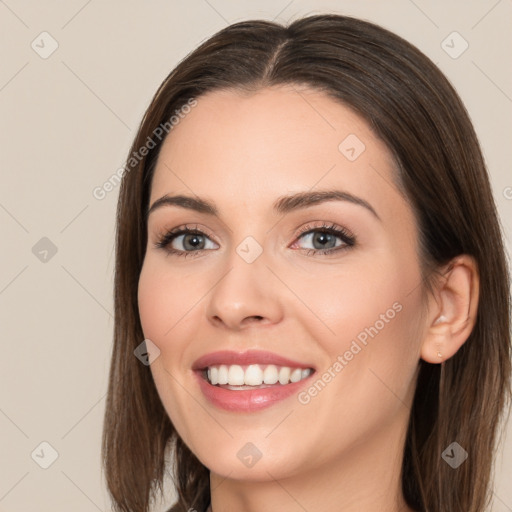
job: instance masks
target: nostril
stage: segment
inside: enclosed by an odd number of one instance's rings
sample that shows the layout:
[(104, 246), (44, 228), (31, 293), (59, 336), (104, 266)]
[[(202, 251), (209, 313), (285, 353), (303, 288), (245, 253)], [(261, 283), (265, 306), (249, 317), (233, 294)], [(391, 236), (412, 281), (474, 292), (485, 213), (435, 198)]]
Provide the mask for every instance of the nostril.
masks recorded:
[(255, 321), (261, 322), (264, 318), (263, 316), (255, 315), (253, 316), (247, 317), (244, 321), (244, 322), (249, 323)]

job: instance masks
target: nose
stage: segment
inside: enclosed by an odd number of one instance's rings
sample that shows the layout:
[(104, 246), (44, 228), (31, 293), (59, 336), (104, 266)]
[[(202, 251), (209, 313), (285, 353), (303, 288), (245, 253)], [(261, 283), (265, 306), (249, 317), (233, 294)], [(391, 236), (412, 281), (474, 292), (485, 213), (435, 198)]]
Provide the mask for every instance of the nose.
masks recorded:
[(262, 257), (249, 264), (235, 254), (230, 260), (230, 267), (217, 282), (208, 296), (208, 301), (207, 311), (208, 319), (214, 326), (234, 330), (241, 330), (252, 325), (268, 325), (277, 323), (282, 319), (283, 313), (282, 301), (280, 300), (279, 281), (267, 267)]

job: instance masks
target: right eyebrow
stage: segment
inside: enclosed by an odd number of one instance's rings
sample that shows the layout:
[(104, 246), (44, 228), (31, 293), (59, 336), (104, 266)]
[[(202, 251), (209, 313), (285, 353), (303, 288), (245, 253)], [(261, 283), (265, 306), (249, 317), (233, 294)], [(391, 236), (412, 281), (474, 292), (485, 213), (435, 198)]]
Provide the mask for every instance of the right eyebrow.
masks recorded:
[(204, 199), (202, 199), (184, 195), (170, 196), (166, 194), (155, 201), (146, 213), (146, 219), (154, 211), (164, 206), (177, 206), (183, 208), (194, 210), (200, 213), (204, 213), (209, 215), (218, 216), (218, 210), (215, 205)]

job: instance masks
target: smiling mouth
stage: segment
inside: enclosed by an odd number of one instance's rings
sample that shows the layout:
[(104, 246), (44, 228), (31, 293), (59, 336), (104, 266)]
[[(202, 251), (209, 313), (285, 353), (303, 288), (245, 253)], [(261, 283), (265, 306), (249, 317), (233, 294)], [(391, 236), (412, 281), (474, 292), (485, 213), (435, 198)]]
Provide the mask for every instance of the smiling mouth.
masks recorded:
[(257, 364), (243, 365), (213, 365), (203, 369), (201, 373), (203, 378), (210, 384), (217, 387), (233, 390), (240, 390), (257, 389), (276, 386), (276, 385), (285, 386), (289, 384), (298, 382), (309, 377), (314, 372), (314, 368), (295, 368), (270, 364), (264, 365)]

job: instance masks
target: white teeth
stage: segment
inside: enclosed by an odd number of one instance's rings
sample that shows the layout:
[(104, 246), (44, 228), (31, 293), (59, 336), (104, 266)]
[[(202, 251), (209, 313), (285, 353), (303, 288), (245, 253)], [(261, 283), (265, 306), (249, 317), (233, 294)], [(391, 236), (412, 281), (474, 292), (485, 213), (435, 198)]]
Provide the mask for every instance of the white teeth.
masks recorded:
[(218, 369), (218, 383), (219, 385), (223, 385), (228, 384), (228, 367), (225, 365), (221, 365)]
[(244, 379), (244, 384), (253, 386), (260, 385), (263, 381), (263, 372), (259, 365), (249, 365), (245, 372)]
[(298, 382), (302, 377), (301, 378), (302, 370), (299, 368), (297, 368), (292, 371), (290, 375), (290, 381), (293, 382)]
[(228, 376), (228, 384), (231, 385), (243, 385), (244, 383), (244, 371), (242, 367), (238, 365), (232, 365), (229, 367)]
[(290, 368), (286, 367), (281, 367), (279, 371), (279, 380), (280, 384), (284, 384), (283, 385), (288, 383), (290, 378)]
[(306, 378), (311, 374), (312, 370), (309, 368), (304, 369), (300, 368), (281, 367), (274, 365), (268, 365), (264, 366), (257, 364), (253, 364), (243, 367), (239, 365), (221, 365), (208, 367), (207, 372), (208, 381), (213, 385), (248, 386), (261, 386), (262, 384), (271, 385), (278, 383), (285, 385), (291, 382), (294, 383)]
[(263, 382), (266, 384), (275, 384), (278, 382), (279, 376), (277, 368), (275, 365), (268, 365), (265, 369), (263, 373)]

